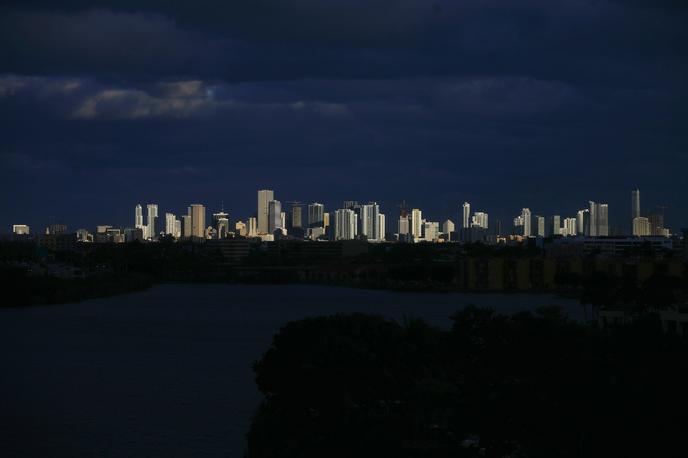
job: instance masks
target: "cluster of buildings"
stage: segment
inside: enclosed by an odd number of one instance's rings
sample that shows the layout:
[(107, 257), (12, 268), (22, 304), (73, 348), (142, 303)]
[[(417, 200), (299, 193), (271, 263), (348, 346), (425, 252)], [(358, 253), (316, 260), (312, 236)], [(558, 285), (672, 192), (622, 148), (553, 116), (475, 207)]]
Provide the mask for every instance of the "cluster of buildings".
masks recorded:
[[(400, 204), (399, 218), (388, 226), (386, 217), (377, 202), (344, 201), (342, 207), (328, 212), (322, 203), (314, 202), (307, 204), (296, 201), (281, 201), (276, 199), (274, 190), (262, 189), (257, 192), (257, 203), (255, 215), (230, 225), (230, 215), (222, 209), (206, 221), (206, 207), (201, 204), (191, 204), (183, 216), (168, 212), (162, 218), (157, 204), (150, 203), (143, 207), (140, 203), (134, 207), (134, 227), (120, 228), (107, 225), (96, 226), (95, 234), (83, 228), (75, 232), (77, 242), (100, 242), (155, 241), (164, 238), (195, 240), (224, 239), (242, 237), (271, 241), (282, 239), (311, 240), (366, 240), (370, 242), (394, 241), (411, 243), (424, 242), (447, 242), (451, 241), (496, 243), (533, 238), (558, 237), (609, 237), (610, 233), (608, 204), (590, 201), (587, 207), (570, 217), (533, 215), (529, 208), (524, 208), (513, 220), (513, 229), (504, 233), (500, 219), (491, 220), (485, 211), (472, 211), (470, 202), (464, 202), (459, 209), (460, 224), (456, 225), (450, 218), (441, 223), (424, 218), (420, 208), (407, 209), (405, 203)], [(665, 228), (663, 215), (640, 216), (640, 191), (635, 189), (632, 193), (632, 234), (637, 237), (656, 236), (670, 237), (669, 230)], [(67, 234), (66, 225), (53, 224), (39, 237)], [(18, 236), (29, 236), (30, 228), (25, 225), (13, 225), (13, 233)]]

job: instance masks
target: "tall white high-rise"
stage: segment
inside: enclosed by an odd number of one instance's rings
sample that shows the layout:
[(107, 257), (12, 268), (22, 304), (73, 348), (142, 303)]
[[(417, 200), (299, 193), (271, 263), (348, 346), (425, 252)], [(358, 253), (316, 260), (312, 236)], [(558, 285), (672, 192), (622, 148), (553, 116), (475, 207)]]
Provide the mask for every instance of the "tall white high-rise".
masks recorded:
[(175, 228), (174, 237), (176, 238), (180, 238), (182, 235), (182, 222), (178, 219), (176, 219), (175, 222)]
[(401, 215), (398, 222), (398, 234), (400, 235), (404, 235), (404, 236), (409, 234), (409, 219), (407, 215)]
[(536, 215), (533, 217), (535, 224), (535, 235), (538, 237), (545, 237), (546, 233), (545, 224), (545, 217), (543, 216)]
[(608, 204), (601, 204), (593, 201), (589, 201), (589, 231), (587, 235), (592, 236), (609, 236), (608, 217)]
[(470, 203), (464, 201), (462, 209), (463, 210), (462, 219), (462, 228), (469, 228), (470, 226)]
[(442, 232), (445, 234), (450, 234), (451, 232), (455, 232), (455, 224), (450, 220), (448, 219), (443, 223), (442, 228)]
[(471, 218), (472, 224), (470, 224), (474, 227), (479, 227), (485, 229), (489, 228), (488, 227), (488, 214), (484, 212), (475, 212)]
[(147, 218), (145, 230), (145, 239), (155, 239), (156, 235), (155, 223), (158, 216), (158, 204), (147, 204)]
[(438, 237), (439, 233), (439, 222), (429, 222), (427, 221), (423, 223), (424, 229), (424, 240), (429, 241), (436, 241)]
[(176, 217), (174, 214), (170, 213), (165, 213), (165, 234), (171, 235), (176, 237)]
[(370, 202), (372, 203), (361, 205), (361, 218), (360, 222), (361, 230), (361, 235), (364, 235), (369, 240), (374, 241), (379, 239), (379, 228), (378, 224), (379, 206), (376, 202)]
[(414, 208), (411, 212), (410, 220), (411, 226), (411, 234), (415, 242), (422, 238), (422, 210)]
[(191, 204), (188, 209), (188, 215), (190, 216), (191, 232), (192, 237), (202, 238), (206, 238), (206, 229), (205, 220), (206, 214), (205, 207), (201, 204)]
[(650, 236), (651, 230), (649, 219), (646, 217), (642, 217), (638, 216), (638, 217), (633, 218), (633, 229), (632, 231), (634, 236)]
[(523, 234), (526, 238), (531, 236), (531, 212), (529, 208), (523, 208), (520, 217), (522, 218), (523, 226)]
[(135, 208), (135, 223), (134, 227), (137, 228), (142, 228), (144, 227), (143, 222), (143, 215), (142, 206), (138, 203)]
[[(272, 200), (268, 202), (268, 222), (267, 233), (272, 234), (279, 228), (283, 227), (282, 223), (282, 219), (281, 202), (276, 200)], [(259, 233), (260, 231), (260, 217), (259, 219)]]
[(377, 240), (382, 241), (386, 240), (386, 238), (385, 215), (381, 213), (378, 213), (377, 222), (378, 220), (378, 235)]
[(350, 209), (339, 209), (335, 211), (335, 240), (350, 240), (355, 239), (357, 235), (358, 217), (354, 211)]
[(589, 215), (589, 210), (583, 209), (577, 212), (576, 220), (577, 230), (577, 235), (582, 235), (586, 233), (586, 221)]
[(271, 190), (259, 190), (258, 193), (257, 218), (257, 229), (258, 233), (266, 234), (270, 232), (269, 230), (270, 226), (269, 221), (269, 202), (274, 200), (274, 192)]
[(565, 218), (564, 221), (562, 234), (560, 234), (567, 237), (570, 236), (575, 236), (577, 232), (577, 219), (575, 218)]

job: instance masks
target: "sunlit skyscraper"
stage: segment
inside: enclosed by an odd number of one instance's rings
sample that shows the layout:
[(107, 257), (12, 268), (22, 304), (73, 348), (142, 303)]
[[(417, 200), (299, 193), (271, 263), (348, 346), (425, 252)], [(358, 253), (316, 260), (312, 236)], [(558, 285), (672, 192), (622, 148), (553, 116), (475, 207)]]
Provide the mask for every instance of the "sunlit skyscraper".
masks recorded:
[(138, 203), (135, 208), (135, 223), (134, 227), (137, 228), (142, 228), (144, 227), (143, 222), (143, 215), (142, 206)]
[(640, 201), (640, 191), (637, 189), (631, 192), (632, 196), (632, 200), (631, 204), (632, 208), (632, 219), (636, 218), (641, 216)]
[(531, 232), (531, 212), (529, 208), (523, 208), (520, 216), (521, 216), (523, 224), (523, 235), (526, 237), (530, 237), (532, 233)]
[(156, 231), (155, 227), (158, 214), (158, 204), (147, 204), (147, 218), (145, 230), (145, 239), (154, 239), (156, 236)]
[(415, 208), (411, 212), (411, 216), (410, 220), (411, 224), (411, 234), (415, 242), (422, 238), (422, 210)]
[(316, 202), (308, 205), (308, 227), (311, 228), (320, 227), (324, 227), (324, 205)]
[[(277, 200), (272, 200), (268, 202), (268, 222), (267, 233), (272, 234), (279, 228), (283, 228), (282, 219), (281, 202)], [(260, 232), (260, 226), (258, 231)]]
[(274, 192), (271, 190), (259, 190), (258, 193), (257, 216), (257, 231), (262, 234), (269, 233), (269, 206), (269, 202), (274, 200)]
[(386, 222), (385, 215), (379, 212), (378, 217), (378, 237), (377, 237), (379, 241), (384, 241), (386, 238), (386, 228), (385, 224)]
[(357, 234), (357, 225), (358, 227), (357, 215), (352, 209), (339, 209), (335, 211), (335, 240), (351, 240), (356, 238)]
[(191, 204), (188, 209), (188, 213), (190, 217), (191, 229), (191, 237), (205, 238), (205, 233), (206, 227), (205, 220), (206, 214), (205, 207), (201, 204)]
[(374, 202), (370, 202), (372, 203), (361, 205), (361, 219), (360, 223), (361, 229), (361, 235), (364, 235), (369, 240), (379, 240), (379, 223), (378, 219), (379, 211), (379, 205)]
[(463, 203), (462, 212), (462, 228), (469, 228), (470, 226), (470, 215), (471, 217), (470, 209), (470, 205), (467, 201)]
[(176, 236), (176, 217), (174, 214), (170, 213), (165, 213), (165, 234)]

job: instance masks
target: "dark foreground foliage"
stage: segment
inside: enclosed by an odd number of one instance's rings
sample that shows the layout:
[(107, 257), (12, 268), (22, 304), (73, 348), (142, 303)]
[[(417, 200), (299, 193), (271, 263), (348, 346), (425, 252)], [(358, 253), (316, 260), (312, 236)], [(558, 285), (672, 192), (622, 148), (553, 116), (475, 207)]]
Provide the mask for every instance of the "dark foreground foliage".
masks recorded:
[(648, 314), (629, 327), (603, 331), (566, 320), (556, 309), (542, 309), (536, 314), (522, 313), (507, 317), (488, 310), (470, 307), (453, 316), (453, 329), (444, 332), (415, 319), (401, 325), (376, 316), (360, 315), (320, 317), (290, 323), (276, 335), (272, 346), (255, 367), (257, 383), (265, 397), (248, 432), (248, 458), (283, 457), (464, 457), (478, 456), (495, 457), (684, 456), (683, 440), (688, 414), (687, 344), (675, 336), (661, 333), (657, 318)]

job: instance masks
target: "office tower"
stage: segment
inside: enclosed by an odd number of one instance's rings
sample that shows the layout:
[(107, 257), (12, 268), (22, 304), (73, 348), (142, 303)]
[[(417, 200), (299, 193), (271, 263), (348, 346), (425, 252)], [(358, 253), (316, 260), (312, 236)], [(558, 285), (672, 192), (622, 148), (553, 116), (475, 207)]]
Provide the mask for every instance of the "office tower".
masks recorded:
[(632, 203), (631, 201), (632, 209), (632, 220), (636, 218), (641, 216), (640, 205), (640, 192), (637, 188), (636, 190), (632, 191)]
[(26, 235), (30, 234), (30, 227), (27, 225), (21, 224), (17, 224), (19, 225), (13, 225), (12, 228), (12, 232), (17, 235)]
[(257, 218), (255, 217), (250, 217), (248, 220), (248, 225), (247, 229), (248, 237), (256, 237), (258, 232), (257, 229)]
[[(278, 229), (282, 227), (282, 219), (281, 202), (276, 200), (272, 200), (268, 202), (268, 222), (267, 233), (272, 234)], [(260, 217), (259, 219), (259, 233), (260, 231)]]
[(534, 235), (538, 237), (545, 237), (546, 235), (545, 217), (543, 216), (536, 215), (533, 217), (534, 225)]
[(188, 215), (190, 216), (191, 228), (191, 236), (199, 238), (206, 238), (206, 212), (205, 207), (201, 204), (191, 204), (188, 209)]
[(192, 236), (192, 219), (190, 214), (186, 214), (188, 215), (182, 215), (182, 236), (187, 238)]
[(303, 208), (300, 206), (296, 206), (296, 205), (292, 207), (291, 212), (291, 228), (303, 228), (302, 213)]
[(286, 229), (287, 225), (286, 224), (286, 212), (280, 212), (280, 225), (279, 227), (283, 229)]
[(546, 231), (546, 236), (554, 236), (561, 235), (562, 233), (561, 223), (561, 219), (560, 215), (555, 215), (548, 217), (547, 222)]
[(360, 233), (369, 240), (376, 240), (380, 239), (378, 222), (379, 206), (376, 202), (370, 202), (372, 203), (361, 205), (360, 225), (361, 229)]
[(483, 212), (475, 212), (472, 217), (471, 220), (472, 224), (470, 225), (473, 227), (479, 227), (485, 229), (489, 228), (488, 227), (488, 214)]
[(591, 236), (597, 236), (597, 205), (594, 201), (589, 201), (589, 213), (588, 230), (586, 235)]
[(424, 239), (427, 241), (436, 241), (438, 237), (439, 233), (439, 222), (427, 222), (427, 221), (423, 223), (424, 229)]
[(379, 212), (378, 217), (378, 241), (382, 241), (386, 240), (386, 236), (385, 215)]
[(442, 225), (442, 232), (445, 234), (449, 234), (453, 232), (455, 232), (455, 225), (451, 220), (447, 219)]
[(562, 236), (575, 236), (577, 232), (577, 222), (576, 218), (565, 218), (564, 220)]
[(247, 236), (248, 234), (247, 228), (246, 224), (242, 221), (237, 221), (235, 225), (235, 232), (239, 235), (243, 237)]
[(335, 240), (351, 240), (356, 238), (358, 222), (356, 213), (350, 209), (340, 209), (335, 211)]
[(330, 225), (330, 219), (331, 213), (324, 213), (323, 216), (323, 226), (324, 228), (328, 228)]
[(258, 193), (257, 218), (257, 232), (261, 234), (271, 233), (269, 230), (269, 202), (274, 200), (274, 192), (271, 190), (259, 190)]
[(608, 204), (598, 204), (597, 215), (597, 230), (598, 236), (609, 236), (608, 206)]
[(174, 237), (176, 238), (180, 238), (182, 235), (182, 224), (180, 220), (179, 219), (175, 219), (174, 228)]
[(157, 236), (155, 227), (158, 214), (158, 208), (157, 204), (147, 204), (147, 216), (145, 232), (145, 239), (153, 239)]
[(468, 202), (464, 202), (462, 208), (463, 212), (462, 217), (462, 228), (469, 228), (470, 226), (470, 205)]
[(229, 229), (229, 216), (227, 212), (221, 211), (213, 214), (213, 223), (215, 230), (216, 237), (219, 239), (224, 239), (228, 237)]
[(523, 234), (526, 238), (531, 236), (531, 211), (527, 208), (523, 208), (520, 216), (521, 216), (523, 224)]
[(648, 218), (641, 216), (633, 218), (633, 228), (632, 232), (634, 236), (648, 236), (651, 234), (651, 230), (650, 223)]
[(411, 234), (414, 240), (415, 241), (419, 240), (422, 236), (422, 211), (419, 209), (412, 209), (410, 217), (410, 224)]
[(584, 209), (578, 211), (576, 216), (577, 232), (578, 235), (582, 235), (586, 234), (587, 223), (588, 223), (589, 210)]
[(405, 216), (400, 216), (398, 223), (398, 234), (401, 235), (408, 235), (409, 233), (409, 220), (408, 216), (404, 215)]
[(143, 228), (143, 215), (142, 206), (138, 203), (135, 208), (135, 223), (134, 227), (137, 228)]
[(170, 213), (165, 213), (165, 233), (169, 235), (175, 236), (176, 230), (176, 218), (174, 214)]
[(324, 227), (324, 205), (316, 202), (308, 205), (308, 228), (320, 227)]

